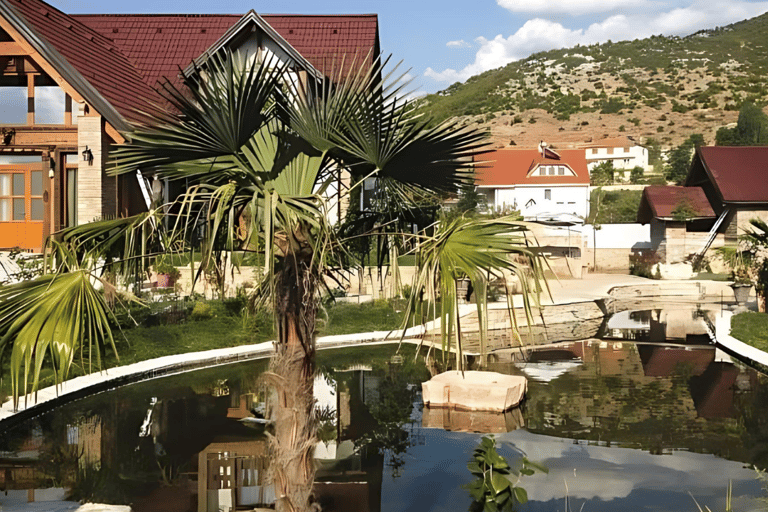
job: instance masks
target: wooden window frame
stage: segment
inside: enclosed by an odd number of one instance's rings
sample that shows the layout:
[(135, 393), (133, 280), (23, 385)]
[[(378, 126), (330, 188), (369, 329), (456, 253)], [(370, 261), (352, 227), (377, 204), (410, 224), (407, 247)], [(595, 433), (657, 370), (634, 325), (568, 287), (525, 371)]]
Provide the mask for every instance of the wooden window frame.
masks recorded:
[[(6, 175), (11, 176), (11, 195), (0, 195), (0, 200), (9, 200), (11, 205), (10, 213), (11, 215), (11, 220), (0, 220), (3, 223), (43, 223), (45, 218), (45, 203), (44, 199), (45, 189), (45, 177), (39, 167), (33, 167), (28, 164), (22, 164), (23, 167), (12, 169), (0, 169), (0, 175)], [(40, 195), (32, 195), (32, 172), (40, 172), (42, 177), (42, 189)], [(13, 194), (13, 175), (24, 175), (24, 195), (17, 195)], [(24, 199), (24, 219), (20, 220), (14, 219), (14, 211), (13, 202), (18, 199)], [(43, 208), (43, 217), (39, 219), (32, 219), (32, 200), (38, 199), (42, 202)]]

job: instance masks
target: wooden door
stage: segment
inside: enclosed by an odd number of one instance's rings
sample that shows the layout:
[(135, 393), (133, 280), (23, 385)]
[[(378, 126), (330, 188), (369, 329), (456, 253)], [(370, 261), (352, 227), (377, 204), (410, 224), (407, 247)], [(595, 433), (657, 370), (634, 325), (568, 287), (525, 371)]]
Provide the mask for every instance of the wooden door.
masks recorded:
[(49, 217), (48, 212), (48, 203), (47, 178), (42, 169), (42, 163), (0, 165), (0, 249), (10, 249), (16, 247), (29, 251), (40, 252), (43, 246), (45, 220)]

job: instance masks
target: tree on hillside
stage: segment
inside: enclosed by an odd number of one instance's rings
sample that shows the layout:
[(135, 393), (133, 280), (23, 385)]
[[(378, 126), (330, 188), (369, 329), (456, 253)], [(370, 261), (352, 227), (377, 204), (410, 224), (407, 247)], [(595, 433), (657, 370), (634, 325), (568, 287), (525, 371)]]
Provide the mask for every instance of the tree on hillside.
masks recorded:
[[(130, 218), (96, 222), (68, 229), (48, 244), (48, 273), (38, 279), (0, 288), (0, 350), (8, 349), (15, 396), (36, 387), (43, 362), (50, 361), (59, 379), (64, 379), (77, 351), (99, 358), (102, 346), (113, 346), (108, 297), (120, 294), (114, 282), (137, 275), (148, 258), (161, 257), (166, 250), (185, 251), (194, 231), (205, 225), (198, 276), (222, 254), (247, 250), (262, 254), (261, 280), (253, 299), (270, 307), (275, 318), (277, 337), (271, 365), (264, 379), (272, 386), (271, 421), (274, 428), (270, 452), (278, 511), (309, 511), (314, 472), (312, 454), (317, 438), (313, 391), (315, 371), (315, 324), (325, 275), (345, 263), (345, 241), (328, 221), (329, 196), (342, 168), (359, 184), (367, 177), (377, 177), (386, 192), (408, 205), (416, 194), (453, 192), (470, 181), (472, 157), (485, 149), (485, 134), (475, 129), (463, 129), (454, 123), (434, 125), (415, 111), (410, 101), (398, 97), (399, 89), (381, 81), (378, 70), (300, 90), (286, 66), (271, 60), (249, 61), (230, 54), (210, 57), (202, 74), (186, 78), (184, 93), (169, 85), (164, 89), (171, 108), (153, 113), (151, 124), (137, 128), (116, 152), (116, 174), (134, 172), (137, 168), (161, 178), (184, 179), (189, 184), (167, 215), (162, 208)], [(461, 369), (462, 354), (458, 325), (457, 277), (467, 276), (477, 293), (482, 349), (485, 341), (485, 289), (503, 271), (519, 275), (526, 300), (541, 290), (542, 267), (527, 238), (525, 225), (504, 218), (474, 221), (462, 217), (435, 227), (435, 235), (418, 234), (417, 266), (408, 312), (439, 311), (444, 349), (451, 340)], [(528, 320), (532, 319), (529, 300), (524, 301)], [(100, 282), (106, 293), (96, 290), (94, 282)]]
[(661, 157), (661, 145), (659, 141), (653, 138), (648, 138), (644, 147), (648, 150), (648, 159), (649, 165), (654, 166), (654, 172), (658, 172), (663, 164)]
[(705, 143), (702, 134), (693, 134), (680, 145), (669, 152), (667, 163), (665, 170), (665, 177), (667, 181), (672, 181), (678, 185), (682, 184), (687, 176), (691, 163), (694, 150)]
[(768, 144), (768, 117), (761, 108), (752, 103), (744, 103), (740, 110), (736, 128), (721, 128), (717, 130), (715, 142), (717, 146), (743, 146), (764, 145)]
[(614, 183), (615, 168), (612, 161), (608, 160), (609, 161), (604, 161), (594, 167), (590, 173), (590, 184), (594, 186), (610, 185)]

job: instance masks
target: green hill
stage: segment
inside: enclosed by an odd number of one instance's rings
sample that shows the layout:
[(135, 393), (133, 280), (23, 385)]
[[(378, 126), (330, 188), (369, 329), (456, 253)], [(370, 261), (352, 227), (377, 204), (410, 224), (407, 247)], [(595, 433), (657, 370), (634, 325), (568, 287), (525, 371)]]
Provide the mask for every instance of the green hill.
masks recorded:
[[(685, 37), (653, 36), (647, 39), (582, 46), (537, 53), (527, 58), (481, 74), (421, 99), (422, 107), (439, 119), (475, 115), (474, 121), (487, 124), (499, 115), (507, 116), (506, 124), (537, 120), (526, 115), (534, 109), (542, 110), (557, 121), (566, 123), (576, 114), (594, 114), (580, 121), (583, 126), (603, 116), (624, 115), (622, 132), (651, 119), (657, 121), (645, 127), (645, 135), (655, 132), (669, 142), (702, 128), (696, 121), (706, 124), (706, 113), (721, 112), (713, 121), (730, 122), (736, 117), (724, 113), (737, 111), (744, 100), (764, 105), (767, 91), (764, 79), (768, 66), (768, 14), (727, 26), (701, 31)], [(664, 115), (689, 114), (697, 114), (686, 121), (688, 128), (669, 129)], [(568, 126), (559, 126), (561, 132), (567, 130)]]

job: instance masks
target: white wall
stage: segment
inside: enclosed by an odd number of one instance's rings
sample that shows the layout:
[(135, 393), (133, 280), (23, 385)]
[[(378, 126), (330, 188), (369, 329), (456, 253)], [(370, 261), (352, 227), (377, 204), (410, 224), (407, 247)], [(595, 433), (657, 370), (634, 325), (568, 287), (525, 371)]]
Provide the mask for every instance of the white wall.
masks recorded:
[(636, 224), (605, 224), (600, 226), (595, 239), (594, 232), (594, 227), (591, 225), (585, 225), (581, 227), (583, 236), (586, 239), (588, 248), (595, 248), (595, 242), (598, 249), (651, 249), (650, 223), (646, 225)]
[[(533, 216), (543, 213), (563, 213), (572, 214), (586, 218), (589, 213), (589, 189), (588, 185), (568, 186), (519, 186), (511, 188), (496, 189), (493, 195), (493, 208), (512, 208), (520, 211), (523, 216)], [(547, 190), (550, 190), (550, 199), (545, 199)]]
[(591, 171), (595, 166), (604, 161), (611, 160), (615, 169), (631, 169), (638, 166), (648, 169), (648, 153), (647, 149), (641, 146), (632, 146), (628, 147), (622, 147), (610, 148), (613, 152), (609, 154), (609, 148), (587, 148), (585, 151), (589, 170)]

